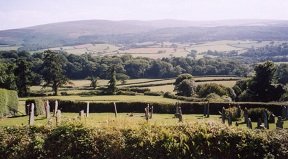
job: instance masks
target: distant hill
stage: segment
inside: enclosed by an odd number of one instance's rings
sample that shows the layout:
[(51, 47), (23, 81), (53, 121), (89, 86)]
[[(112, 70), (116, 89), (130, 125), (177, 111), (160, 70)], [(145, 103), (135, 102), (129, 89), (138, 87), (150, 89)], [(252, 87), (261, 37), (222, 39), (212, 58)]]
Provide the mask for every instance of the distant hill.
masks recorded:
[(6, 30), (0, 31), (0, 44), (17, 45), (22, 45), (24, 50), (34, 50), (70, 45), (89, 43), (112, 43), (129, 44), (138, 42), (157, 41), (190, 42), (195, 42), (217, 40), (288, 40), (288, 21), (266, 20), (235, 20), (213, 21), (208, 22), (204, 21), (192, 21), (170, 20), (139, 21), (133, 20), (117, 21), (101, 20), (85, 20), (81, 21), (77, 21), (56, 23), (36, 26), (18, 29)]

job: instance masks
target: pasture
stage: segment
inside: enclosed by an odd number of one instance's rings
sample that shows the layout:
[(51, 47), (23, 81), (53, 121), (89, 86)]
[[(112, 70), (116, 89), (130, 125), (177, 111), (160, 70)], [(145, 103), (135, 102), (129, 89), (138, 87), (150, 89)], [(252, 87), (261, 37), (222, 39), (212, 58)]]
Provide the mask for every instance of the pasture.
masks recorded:
[[(117, 83), (117, 87), (121, 89), (122, 88), (130, 88), (135, 87), (148, 88), (152, 91), (161, 92), (159, 91), (166, 92), (173, 92), (174, 88), (173, 82), (174, 83), (175, 82), (175, 78), (169, 78), (167, 79), (132, 79), (126, 80), (126, 84), (122, 84), (119, 80)], [(196, 81), (196, 85), (200, 84), (209, 83), (214, 83), (221, 84), (227, 87), (233, 87), (238, 79), (239, 79), (239, 77), (219, 76), (214, 77), (212, 76), (206, 76), (208, 77), (200, 76), (195, 76), (194, 79)], [(69, 84), (64, 87), (60, 88), (59, 92), (66, 92), (69, 94), (77, 94), (83, 92), (91, 91), (91, 89), (90, 85), (91, 81), (89, 80), (70, 80), (71, 84)], [(32, 86), (30, 90), (34, 93), (43, 93), (47, 94), (48, 93), (52, 94), (52, 90), (51, 87), (42, 88), (42, 86)], [(102, 80), (102, 79), (97, 81), (97, 87), (106, 87), (108, 83), (108, 80)]]
[[(109, 126), (121, 128), (133, 127), (137, 127), (142, 124), (147, 123), (145, 119), (144, 112), (143, 114), (139, 113), (118, 113), (116, 119), (114, 113), (90, 113), (88, 117), (79, 118), (79, 113), (62, 113), (62, 123), (80, 123), (86, 126), (91, 127), (105, 127)], [(162, 126), (173, 126), (181, 124), (177, 118), (175, 118), (174, 114), (153, 114), (153, 118), (148, 121), (149, 125)], [(207, 122), (215, 122), (221, 124), (221, 120), (220, 115), (210, 115), (209, 119), (200, 114), (183, 114), (183, 123), (190, 124), (200, 123)], [(0, 119), (0, 126), (15, 126), (28, 125), (29, 116), (17, 116), (19, 117), (6, 118)], [(41, 115), (35, 118), (35, 125), (37, 126), (56, 125), (56, 118), (52, 116), (52, 120), (48, 123), (48, 119), (44, 118), (46, 117)], [(243, 128), (247, 128), (245, 124), (241, 124), (241, 121), (238, 121), (239, 127)], [(270, 129), (276, 129), (276, 125), (270, 122)], [(287, 119), (284, 123), (284, 128), (288, 128), (288, 122)], [(252, 122), (252, 126), (254, 129), (257, 125), (257, 122)], [(235, 122), (233, 122), (233, 126), (235, 126)], [(226, 120), (226, 126), (228, 124)]]
[[(242, 52), (252, 47), (256, 48), (261, 47), (272, 44), (280, 44), (287, 41), (266, 41), (232, 40), (222, 40), (220, 41), (211, 41), (195, 43), (187, 43), (157, 42), (148, 42), (143, 44), (135, 43), (134, 45), (106, 44), (91, 44), (91, 43), (69, 46), (58, 47), (50, 48), (34, 51), (32, 53), (38, 52), (42, 52), (48, 49), (53, 50), (64, 51), (70, 54), (74, 54), (78, 55), (85, 54), (91, 54), (92, 56), (119, 55), (125, 55), (129, 54), (135, 57), (146, 57), (155, 59), (174, 56), (175, 57), (185, 57), (189, 54), (192, 49), (198, 52), (196, 58), (198, 59), (203, 57), (203, 52), (207, 52), (208, 50), (215, 51), (227, 52), (235, 50)], [(17, 50), (20, 46), (0, 45), (0, 51), (9, 50)]]

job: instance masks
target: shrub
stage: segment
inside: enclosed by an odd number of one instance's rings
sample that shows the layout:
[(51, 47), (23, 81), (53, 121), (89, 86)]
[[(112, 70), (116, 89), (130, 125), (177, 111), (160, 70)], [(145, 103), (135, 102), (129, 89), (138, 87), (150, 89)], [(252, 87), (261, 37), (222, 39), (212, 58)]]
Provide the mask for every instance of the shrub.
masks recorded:
[(163, 94), (163, 92), (154, 92), (148, 91), (143, 93), (145, 94), (143, 95), (156, 96), (162, 96)]
[(8, 104), (7, 102), (8, 109), (10, 113), (11, 114), (15, 115), (15, 114), (18, 110), (18, 95), (16, 91), (8, 90), (7, 89)]
[(41, 127), (5, 127), (0, 128), (0, 158), (58, 158), (118, 158), (122, 159), (127, 158), (149, 158), (153, 159), (162, 158), (231, 158), (235, 159), (246, 158), (288, 158), (287, 143), (288, 135), (288, 130), (260, 131), (255, 131), (225, 126), (227, 125), (213, 123), (196, 123), (192, 125), (184, 124), (173, 126), (150, 126), (143, 124), (138, 128), (128, 127), (124, 129), (116, 127), (88, 128), (81, 125), (63, 125), (55, 128)]
[(209, 93), (211, 94), (207, 95), (206, 100), (207, 100), (211, 102), (231, 102), (232, 101), (231, 98), (225, 95), (220, 97), (219, 95), (214, 93)]
[(263, 123), (264, 120), (263, 117), (263, 112), (266, 110), (268, 113), (268, 119), (270, 122), (274, 121), (272, 115), (272, 111), (271, 113), (268, 109), (262, 108), (252, 108), (248, 109), (248, 116), (251, 120), (252, 121), (257, 122), (260, 117)]
[(34, 110), (35, 116), (46, 114), (45, 113), (44, 100), (42, 99), (28, 99), (27, 101), (26, 99), (25, 106), (26, 109), (25, 110), (27, 115), (31, 114), (30, 113), (30, 109), (27, 108), (29, 108), (28, 105), (31, 105), (29, 104), (34, 103)]
[(0, 89), (0, 117), (3, 116), (11, 115), (15, 115), (15, 114), (18, 110), (18, 97), (17, 92), (12, 90)]
[(8, 101), (6, 100), (8, 100), (7, 95), (7, 90), (3, 89), (0, 89), (0, 117), (5, 116), (6, 116), (6, 115), (8, 112), (7, 105)]
[(118, 90), (117, 95), (127, 95), (134, 96), (137, 94), (135, 92), (129, 91), (119, 91)]
[(235, 121), (240, 120), (239, 117), (240, 119), (243, 113), (243, 112), (240, 108), (240, 111), (237, 107), (233, 106), (235, 107), (230, 107), (226, 109), (225, 110), (226, 115), (227, 117), (230, 112), (232, 116), (232, 121)]

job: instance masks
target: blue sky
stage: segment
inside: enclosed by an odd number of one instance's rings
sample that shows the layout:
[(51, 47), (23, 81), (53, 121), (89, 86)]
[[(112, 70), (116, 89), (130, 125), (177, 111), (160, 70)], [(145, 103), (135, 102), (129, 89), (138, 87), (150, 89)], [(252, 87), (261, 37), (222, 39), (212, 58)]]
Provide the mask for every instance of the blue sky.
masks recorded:
[(190, 20), (199, 21), (235, 19), (269, 19), (288, 20), (288, 0), (0, 0), (0, 30), (30, 26), (56, 22), (77, 20), (94, 19), (121, 20), (145, 20), (168, 19)]

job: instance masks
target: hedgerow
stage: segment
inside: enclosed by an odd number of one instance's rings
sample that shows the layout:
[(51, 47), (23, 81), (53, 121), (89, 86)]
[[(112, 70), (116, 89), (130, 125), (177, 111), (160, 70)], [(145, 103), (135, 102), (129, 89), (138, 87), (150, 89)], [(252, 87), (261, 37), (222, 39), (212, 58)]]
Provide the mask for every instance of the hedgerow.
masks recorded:
[(112, 158), (127, 159), (140, 158), (163, 159), (202, 158), (206, 159), (211, 158), (231, 158), (235, 159), (242, 158), (288, 158), (288, 139), (288, 130), (259, 131), (237, 128), (209, 122), (211, 123), (206, 123), (182, 124), (175, 126), (162, 126), (143, 124), (136, 128), (130, 127), (125, 128), (113, 127), (89, 128), (82, 125), (72, 124), (63, 125), (55, 128), (45, 127), (10, 127), (0, 128), (0, 158), (68, 158)]

